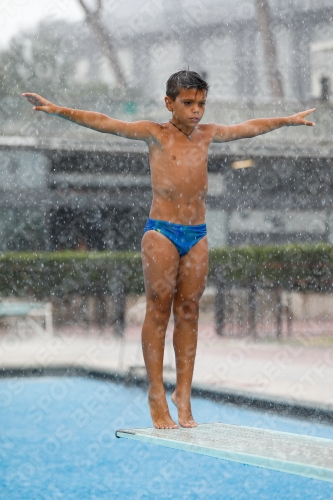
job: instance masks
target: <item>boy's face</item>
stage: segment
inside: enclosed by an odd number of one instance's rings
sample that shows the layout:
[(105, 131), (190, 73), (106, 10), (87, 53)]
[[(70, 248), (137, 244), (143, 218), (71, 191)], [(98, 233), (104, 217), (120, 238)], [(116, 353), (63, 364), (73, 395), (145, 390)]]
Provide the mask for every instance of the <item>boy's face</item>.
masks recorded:
[(202, 118), (204, 113), (207, 95), (206, 91), (201, 89), (193, 88), (185, 89), (187, 88), (182, 88), (174, 100), (167, 96), (165, 98), (166, 107), (172, 114), (174, 119), (180, 123), (189, 127), (194, 127)]

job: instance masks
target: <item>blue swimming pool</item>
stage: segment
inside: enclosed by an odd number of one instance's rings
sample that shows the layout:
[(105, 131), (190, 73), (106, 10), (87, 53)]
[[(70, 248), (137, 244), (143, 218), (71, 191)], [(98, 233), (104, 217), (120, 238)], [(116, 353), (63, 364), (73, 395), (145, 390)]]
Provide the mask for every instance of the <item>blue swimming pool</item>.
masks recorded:
[[(96, 380), (72, 377), (0, 379), (0, 500), (49, 500), (172, 499), (218, 499), (227, 500), (231, 499), (328, 500), (333, 499), (333, 484), (170, 449), (115, 438), (114, 431), (119, 428), (152, 426), (146, 406), (146, 394), (142, 389)], [(217, 421), (319, 436), (333, 439), (333, 426), (310, 423), (230, 406), (194, 397), (193, 402), (194, 415), (200, 423)]]

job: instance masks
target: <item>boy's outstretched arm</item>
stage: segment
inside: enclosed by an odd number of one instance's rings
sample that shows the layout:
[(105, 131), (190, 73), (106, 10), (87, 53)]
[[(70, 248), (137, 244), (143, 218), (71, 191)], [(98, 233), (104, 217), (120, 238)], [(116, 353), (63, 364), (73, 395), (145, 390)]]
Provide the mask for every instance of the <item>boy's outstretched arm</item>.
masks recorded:
[(34, 106), (33, 110), (42, 111), (48, 114), (60, 117), (82, 126), (104, 133), (108, 133), (131, 139), (142, 140), (149, 140), (151, 137), (151, 129), (154, 122), (147, 121), (127, 122), (111, 118), (104, 114), (96, 112), (72, 109), (58, 106), (54, 104), (35, 93), (25, 93), (21, 95), (26, 98)]
[(212, 142), (226, 142), (244, 138), (250, 138), (267, 133), (285, 126), (300, 126), (298, 125), (314, 126), (315, 123), (306, 119), (307, 116), (315, 110), (315, 108), (287, 117), (253, 119), (237, 125), (227, 126), (216, 124), (211, 124), (212, 130)]

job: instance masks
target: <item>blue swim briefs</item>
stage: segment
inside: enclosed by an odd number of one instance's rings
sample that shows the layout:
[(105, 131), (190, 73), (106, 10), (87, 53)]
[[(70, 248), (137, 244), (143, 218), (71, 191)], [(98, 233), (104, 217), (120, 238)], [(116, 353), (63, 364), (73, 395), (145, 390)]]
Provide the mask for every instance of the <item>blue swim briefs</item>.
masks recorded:
[(174, 245), (177, 249), (181, 257), (187, 254), (194, 245), (207, 234), (206, 224), (202, 224), (191, 226), (172, 223), (160, 220), (155, 220), (149, 218), (145, 227), (144, 232), (145, 233), (150, 230), (154, 230), (166, 236)]

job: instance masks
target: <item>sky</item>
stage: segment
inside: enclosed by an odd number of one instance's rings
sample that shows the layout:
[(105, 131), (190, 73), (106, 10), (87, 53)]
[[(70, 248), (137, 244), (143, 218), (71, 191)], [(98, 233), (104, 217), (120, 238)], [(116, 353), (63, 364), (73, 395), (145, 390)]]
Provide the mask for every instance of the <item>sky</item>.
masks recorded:
[(33, 30), (42, 19), (66, 19), (70, 21), (82, 20), (84, 16), (82, 9), (77, 0), (0, 0), (0, 49), (6, 47), (12, 37), (22, 30)]

